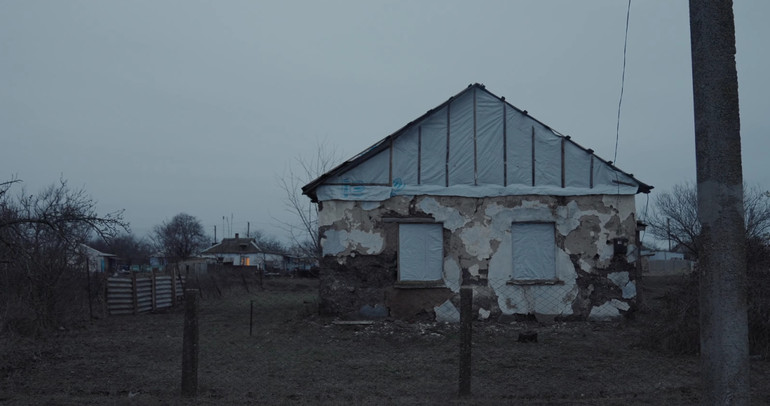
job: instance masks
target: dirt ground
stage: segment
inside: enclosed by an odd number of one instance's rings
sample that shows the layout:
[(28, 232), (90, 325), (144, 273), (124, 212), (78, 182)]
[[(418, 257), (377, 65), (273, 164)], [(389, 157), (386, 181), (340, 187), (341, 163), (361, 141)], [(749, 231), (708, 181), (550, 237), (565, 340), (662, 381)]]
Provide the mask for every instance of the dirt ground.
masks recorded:
[[(309, 279), (267, 280), (264, 291), (225, 290), (222, 297), (208, 296), (200, 299), (199, 395), (194, 400), (180, 397), (183, 308), (150, 314), (104, 318), (82, 326), (59, 330), (47, 337), (34, 339), (6, 336), (0, 337), (0, 404), (96, 405), (197, 404), (447, 404), (451, 405), (544, 404), (572, 405), (695, 404), (699, 401), (697, 357), (672, 357), (646, 350), (642, 344), (644, 322), (637, 320), (613, 323), (550, 323), (519, 322), (508, 324), (481, 322), (474, 323), (472, 396), (458, 399), (459, 330), (457, 325), (379, 321), (370, 325), (340, 325), (316, 315), (317, 281)], [(770, 361), (752, 359), (752, 403), (770, 405)], [(660, 280), (647, 286), (647, 295), (654, 300), (672, 281)], [(517, 343), (519, 333), (532, 330), (538, 333), (537, 343)], [(250, 308), (254, 309), (250, 335)]]

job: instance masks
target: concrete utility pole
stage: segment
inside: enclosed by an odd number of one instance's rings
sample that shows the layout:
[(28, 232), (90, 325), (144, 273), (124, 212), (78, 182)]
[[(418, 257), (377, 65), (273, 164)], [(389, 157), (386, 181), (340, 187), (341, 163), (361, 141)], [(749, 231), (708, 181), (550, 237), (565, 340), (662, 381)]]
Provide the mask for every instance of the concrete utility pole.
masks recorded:
[(699, 254), (700, 282), (700, 324), (701, 370), (704, 405), (748, 405), (750, 400), (746, 282), (746, 250), (745, 243), (738, 87), (735, 57), (735, 32), (732, 0), (690, 0), (690, 18), (698, 198), (698, 214), (702, 227), (702, 250)]

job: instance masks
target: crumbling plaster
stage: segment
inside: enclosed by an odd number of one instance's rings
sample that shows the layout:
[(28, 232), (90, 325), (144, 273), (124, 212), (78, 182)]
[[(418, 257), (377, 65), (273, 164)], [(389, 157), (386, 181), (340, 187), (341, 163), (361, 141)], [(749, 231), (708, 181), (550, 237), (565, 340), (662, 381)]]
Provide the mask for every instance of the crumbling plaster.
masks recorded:
[[(447, 289), (456, 294), (461, 284), (476, 285), (478, 297), (491, 299), (479, 301), (478, 314), (544, 314), (562, 316), (579, 315), (588, 316), (592, 308), (603, 306), (611, 300), (633, 300), (636, 294), (635, 281), (627, 274), (611, 274), (615, 260), (612, 239), (618, 237), (629, 238), (629, 253), (625, 261), (632, 262), (635, 258), (634, 242), (636, 226), (634, 195), (596, 195), (565, 197), (532, 195), (477, 198), (448, 196), (396, 196), (382, 202), (324, 201), (319, 212), (319, 221), (325, 264), (333, 259), (336, 264), (334, 272), (350, 272), (360, 275), (371, 271), (372, 258), (367, 258), (367, 269), (346, 269), (362, 267), (356, 256), (381, 256), (385, 262), (375, 267), (386, 274), (367, 279), (379, 281), (382, 286), (350, 287), (344, 290), (348, 294), (366, 289), (369, 302), (377, 299), (372, 290), (390, 288), (397, 276), (397, 226), (401, 219), (421, 219), (425, 221), (442, 223), (445, 230), (443, 279)], [(515, 222), (554, 222), (556, 239), (556, 273), (558, 284), (523, 285), (512, 284), (512, 250), (511, 225)], [(597, 295), (597, 281), (602, 277), (611, 291)], [(581, 274), (591, 275), (590, 291), (577, 282)], [(452, 301), (434, 304), (446, 309)], [(628, 310), (624, 307), (612, 302), (614, 309)], [(601, 304), (592, 301), (607, 299)]]

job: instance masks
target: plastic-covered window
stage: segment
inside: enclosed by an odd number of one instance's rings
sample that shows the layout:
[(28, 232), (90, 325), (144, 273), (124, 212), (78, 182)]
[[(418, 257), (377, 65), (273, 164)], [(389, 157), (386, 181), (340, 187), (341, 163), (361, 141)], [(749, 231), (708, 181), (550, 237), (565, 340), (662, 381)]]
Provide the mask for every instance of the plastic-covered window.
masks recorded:
[(399, 224), (399, 250), (398, 255), (399, 281), (442, 281), (443, 269), (443, 228), (441, 224)]
[(550, 281), (556, 279), (555, 258), (555, 236), (553, 223), (513, 223), (512, 228), (513, 256), (513, 280), (520, 281)]

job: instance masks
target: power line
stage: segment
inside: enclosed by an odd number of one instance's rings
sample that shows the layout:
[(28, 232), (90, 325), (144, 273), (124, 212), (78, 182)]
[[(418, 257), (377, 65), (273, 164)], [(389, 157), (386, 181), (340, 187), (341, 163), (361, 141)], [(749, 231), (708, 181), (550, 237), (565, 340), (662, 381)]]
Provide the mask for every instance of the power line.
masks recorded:
[[(628, 1), (625, 30), (623, 54), (623, 60), (620, 95), (618, 104), (618, 108), (616, 130), (616, 139), (613, 159), (612, 164), (617, 167), (617, 155), (619, 140), (619, 130), (621, 114), (622, 98), (623, 100), (625, 77), (626, 66), (627, 44), (630, 15), (630, 10), (631, 0)], [(615, 170), (615, 178), (617, 185), (617, 191), (616, 198), (619, 211), (620, 199), (620, 186), (618, 170)], [(621, 225), (618, 223), (618, 233), (620, 233)]]
[(619, 139), (619, 130), (621, 114), (621, 110), (624, 88), (626, 66), (627, 44), (629, 25), (631, 0), (628, 0), (625, 31), (623, 54), (623, 61), (621, 83), (621, 88), (618, 106), (617, 120), (616, 131), (616, 141), (613, 161), (616, 165), (617, 161), (617, 155)]

